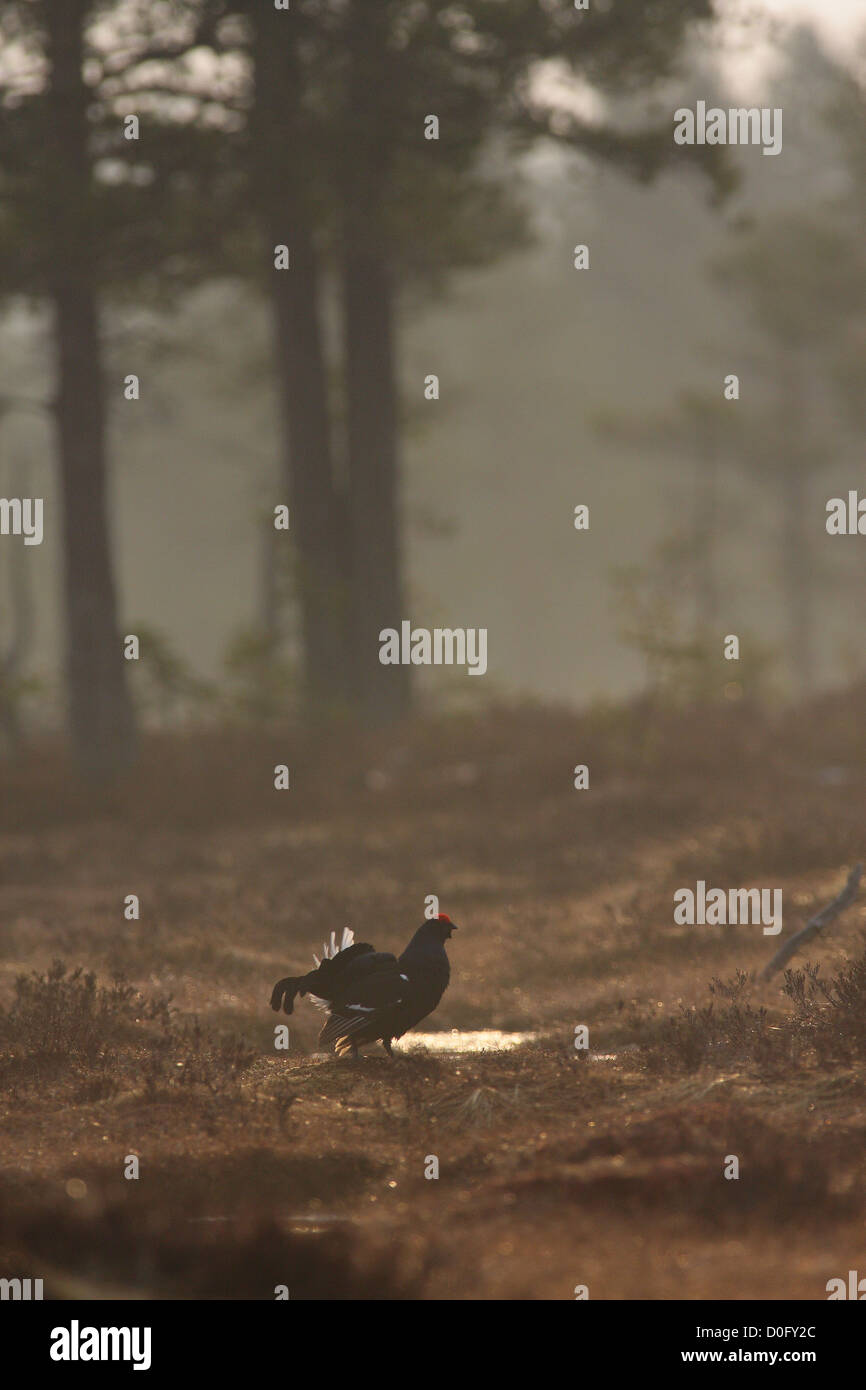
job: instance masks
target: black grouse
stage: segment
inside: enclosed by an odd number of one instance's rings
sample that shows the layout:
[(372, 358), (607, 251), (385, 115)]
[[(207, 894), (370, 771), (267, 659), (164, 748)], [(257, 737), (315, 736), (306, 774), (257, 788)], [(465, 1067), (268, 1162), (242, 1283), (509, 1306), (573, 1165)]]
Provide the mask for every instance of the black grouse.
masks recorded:
[(393, 1056), (391, 1043), (435, 1010), (450, 980), (450, 967), (443, 943), (456, 928), (447, 915), (441, 914), (424, 922), (399, 958), (390, 953), (378, 952), (368, 943), (355, 943), (352, 930), (345, 928), (338, 947), (334, 932), (323, 948), (323, 960), (314, 955), (317, 968), (303, 977), (287, 977), (277, 982), (271, 996), (271, 1008), (292, 1014), (296, 995), (308, 995), (330, 1015), (320, 1033), (319, 1045), (341, 1056), (356, 1056), (358, 1047), (381, 1040), (388, 1055)]

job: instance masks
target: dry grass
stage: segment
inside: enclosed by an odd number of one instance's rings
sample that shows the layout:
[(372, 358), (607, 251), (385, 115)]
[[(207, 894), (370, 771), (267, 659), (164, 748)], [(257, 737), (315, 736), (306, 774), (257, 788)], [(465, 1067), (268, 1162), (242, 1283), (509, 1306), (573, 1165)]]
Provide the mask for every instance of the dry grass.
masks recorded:
[[(782, 980), (758, 985), (753, 976), (780, 942), (754, 927), (684, 927), (673, 924), (673, 891), (687, 885), (782, 887), (787, 935), (836, 892), (863, 849), (866, 690), (772, 717), (743, 705), (690, 712), (603, 709), (585, 716), (530, 708), (420, 723), (394, 740), (333, 731), (319, 743), (296, 730), (154, 739), (133, 778), (107, 798), (80, 788), (51, 748), (4, 772), (0, 811), (0, 1083), (0, 1276), (41, 1276), (58, 1296), (269, 1297), (280, 1282), (296, 1297), (568, 1298), (580, 1282), (596, 1297), (824, 1297), (826, 1281), (861, 1262), (866, 1203), (866, 971), (864, 906), (856, 904), (802, 962)], [(344, 1065), (311, 1057), (319, 1017), (303, 1003), (291, 1020), (291, 1051), (273, 1051), (272, 980), (306, 965), (325, 932), (348, 923), (385, 950), (403, 946), (432, 892), (461, 926), (451, 944), (452, 984), (431, 1026), (532, 1031), (540, 1040), (509, 1053), (376, 1055)], [(571, 790), (574, 762), (590, 764), (591, 791)], [(274, 763), (291, 765), (292, 792), (273, 791)], [(593, 1058), (573, 1049), (574, 1025), (588, 1024)], [(124, 920), (126, 894), (140, 896), (141, 920)], [(128, 1154), (140, 1158), (138, 1181), (123, 1178)], [(439, 1157), (439, 1181), (424, 1179), (427, 1156)], [(727, 1155), (739, 1157), (740, 1179), (724, 1178)]]

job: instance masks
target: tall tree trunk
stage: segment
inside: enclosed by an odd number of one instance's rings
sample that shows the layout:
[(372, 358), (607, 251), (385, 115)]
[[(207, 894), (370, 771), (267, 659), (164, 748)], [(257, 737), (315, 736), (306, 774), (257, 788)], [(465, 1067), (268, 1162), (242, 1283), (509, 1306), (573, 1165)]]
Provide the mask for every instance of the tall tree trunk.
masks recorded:
[(271, 650), (276, 651), (281, 635), (281, 627), (279, 607), (279, 591), (277, 535), (271, 518), (268, 514), (260, 525), (259, 548), (259, 627)]
[(378, 8), (367, 0), (351, 0), (346, 31), (349, 66), (343, 187), (342, 268), (349, 488), (349, 529), (352, 570), (352, 617), (355, 671), (362, 715), (370, 723), (385, 724), (404, 716), (410, 705), (410, 669), (403, 666), (384, 666), (379, 662), (380, 630), (398, 627), (405, 616), (399, 538), (399, 475), (395, 335), (395, 285), (389, 268), (388, 237), (383, 214), (388, 198), (388, 130), (372, 94), (385, 92), (390, 78), (387, 45), (388, 6)]
[(787, 612), (789, 666), (793, 687), (802, 695), (809, 695), (814, 683), (814, 640), (812, 550), (809, 532), (808, 503), (808, 464), (798, 453), (796, 444), (792, 439), (789, 463), (783, 475), (783, 519), (781, 543), (782, 547), (781, 561)]
[[(15, 545), (8, 548), (8, 562), (3, 587), (8, 587), (8, 603), (3, 604), (8, 614), (9, 626), (7, 640), (0, 654), (0, 746), (9, 758), (17, 757), (21, 746), (20, 685), (34, 636), (34, 611), (32, 591), (32, 570), (28, 564), (28, 551), (23, 545)], [(10, 477), (10, 496), (23, 498), (31, 495), (29, 470), (19, 466)]]
[(815, 673), (814, 587), (814, 555), (808, 511), (810, 471), (815, 462), (811, 442), (813, 423), (817, 414), (817, 403), (809, 363), (802, 348), (789, 347), (779, 354), (777, 364), (779, 395), (779, 428), (783, 463), (780, 481), (783, 492), (780, 565), (786, 611), (789, 672), (793, 689), (803, 697), (813, 689)]
[(352, 602), (355, 663), (362, 714), (369, 723), (389, 723), (405, 715), (410, 703), (409, 667), (383, 665), (379, 662), (380, 632), (385, 628), (398, 628), (404, 616), (398, 532), (398, 470), (393, 345), (393, 291), (386, 267), (376, 254), (348, 249), (344, 261), (345, 339), (348, 419), (350, 538), (353, 577)]
[(718, 620), (718, 589), (716, 565), (716, 550), (718, 495), (718, 448), (711, 431), (699, 431), (695, 443), (693, 542), (695, 549), (695, 619), (696, 637), (699, 643), (706, 644), (715, 642), (715, 627)]
[(110, 550), (106, 492), (105, 410), (98, 317), (92, 195), (87, 122), (88, 92), (83, 79), (83, 31), (88, 8), (87, 0), (64, 0), (44, 5), (50, 66), (47, 139), (51, 157), (51, 177), (46, 209), (53, 235), (52, 280), (56, 382), (55, 415), (60, 465), (63, 524), (68, 704), (73, 748), (85, 772), (101, 777), (112, 776), (128, 764), (134, 754), (135, 730), (116, 615), (116, 597)]
[(310, 154), (303, 127), (300, 66), (296, 47), (304, 19), (260, 5), (252, 10), (255, 27), (255, 100), (252, 155), (256, 166), (256, 189), (270, 258), (275, 244), (289, 247), (290, 269), (269, 271), (270, 302), (273, 316), (282, 425), (282, 460), (294, 541), (299, 559), (297, 576), (308, 710), (319, 712), (345, 702), (350, 674), (345, 635), (347, 618), (340, 501), (335, 481), (329, 415), (327, 371), (320, 318), (320, 274), (306, 191), (310, 174)]

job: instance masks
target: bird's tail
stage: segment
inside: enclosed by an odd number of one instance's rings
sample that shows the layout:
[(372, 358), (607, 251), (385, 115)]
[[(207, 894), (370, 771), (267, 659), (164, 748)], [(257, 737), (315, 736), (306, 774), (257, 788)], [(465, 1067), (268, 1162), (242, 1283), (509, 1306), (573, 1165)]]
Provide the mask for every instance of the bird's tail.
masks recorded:
[(343, 929), (341, 940), (337, 944), (335, 932), (331, 932), (329, 941), (323, 942), (322, 953), (322, 962), (314, 952), (313, 957), (318, 967), (326, 960), (334, 958), (351, 947), (354, 941), (354, 934), (351, 928), (347, 927)]
[(274, 986), (271, 997), (271, 1008), (277, 1012), (282, 1007), (285, 1013), (290, 1015), (293, 1011), (294, 1000), (306, 977), (287, 977), (278, 981)]
[[(282, 1007), (286, 1014), (292, 1014), (295, 1000), (298, 993), (303, 997), (318, 983), (323, 981), (327, 984), (332, 978), (337, 958), (343, 953), (349, 951), (354, 941), (354, 935), (351, 929), (345, 927), (338, 945), (334, 931), (330, 936), (330, 940), (323, 943), (323, 956), (321, 962), (315, 953), (316, 969), (301, 977), (286, 977), (278, 981), (274, 987), (271, 998), (271, 1006), (276, 1012)], [(345, 966), (345, 956), (340, 965)], [(364, 947), (366, 951), (372, 948)]]
[(301, 997), (305, 996), (317, 982), (319, 978), (319, 969), (300, 977), (286, 977), (278, 981), (273, 989), (271, 997), (271, 1008), (278, 1012), (281, 1006), (286, 1014), (292, 1014), (296, 996), (300, 993)]

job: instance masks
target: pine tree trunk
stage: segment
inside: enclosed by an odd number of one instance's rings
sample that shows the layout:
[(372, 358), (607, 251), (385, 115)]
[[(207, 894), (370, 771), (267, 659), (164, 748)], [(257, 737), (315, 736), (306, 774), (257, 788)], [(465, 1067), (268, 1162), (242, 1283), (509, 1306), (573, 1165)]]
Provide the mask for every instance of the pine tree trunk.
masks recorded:
[(797, 446), (792, 439), (792, 452), (789, 465), (783, 476), (784, 493), (781, 561), (787, 613), (789, 666), (793, 687), (801, 695), (806, 696), (812, 691), (814, 680), (814, 640), (812, 550), (809, 532), (807, 472), (806, 461), (797, 455)]
[(695, 609), (696, 637), (700, 645), (714, 642), (719, 609), (716, 561), (716, 547), (718, 500), (718, 449), (712, 434), (699, 432), (695, 444), (695, 488), (693, 534), (695, 550)]
[[(21, 749), (20, 682), (23, 678), (34, 635), (34, 610), (32, 590), (32, 567), (28, 563), (28, 551), (22, 546), (12, 546), (8, 551), (7, 566), (3, 575), (3, 604), (8, 616), (8, 636), (0, 655), (0, 746), (4, 755), (11, 759), (17, 757)], [(10, 495), (22, 498), (32, 496), (29, 470), (18, 466), (10, 476)]]
[(815, 674), (814, 586), (814, 557), (808, 508), (810, 472), (815, 463), (810, 442), (810, 430), (816, 415), (816, 403), (809, 365), (802, 349), (790, 348), (779, 355), (777, 365), (779, 396), (779, 433), (784, 459), (780, 480), (783, 493), (781, 510), (780, 563), (787, 622), (788, 665), (793, 689), (801, 696), (808, 696), (813, 689)]
[(386, 269), (375, 253), (357, 252), (350, 247), (344, 260), (345, 338), (348, 420), (350, 539), (353, 577), (352, 603), (355, 668), (362, 714), (368, 723), (391, 723), (406, 714), (409, 706), (409, 667), (383, 665), (379, 662), (380, 632), (385, 628), (398, 628), (405, 616), (401, 591), (398, 525), (398, 472), (393, 347), (393, 292)]
[(62, 494), (68, 707), (73, 749), (84, 771), (98, 777), (111, 777), (128, 764), (134, 754), (135, 729), (116, 614), (116, 597), (110, 549), (106, 491), (105, 408), (100, 345), (87, 118), (88, 93), (83, 81), (83, 28), (88, 8), (86, 0), (66, 0), (44, 6), (50, 64), (47, 141), (53, 166), (46, 208), (53, 237), (51, 298), (53, 302), (56, 381), (55, 412)]
[(387, 50), (387, 10), (353, 0), (347, 26), (349, 63), (346, 153), (342, 190), (343, 210), (342, 266), (349, 487), (349, 540), (352, 569), (352, 620), (356, 681), (362, 716), (369, 723), (386, 724), (405, 716), (410, 706), (410, 668), (381, 665), (379, 631), (400, 626), (401, 619), (412, 616), (404, 611), (399, 533), (399, 475), (395, 332), (395, 286), (389, 267), (387, 226), (383, 215), (388, 199), (388, 135), (374, 107), (370, 115), (371, 91), (383, 90), (389, 79)]
[(327, 370), (320, 318), (320, 273), (305, 187), (310, 177), (309, 147), (304, 138), (300, 85), (302, 78), (295, 45), (302, 17), (287, 24), (285, 15), (263, 6), (253, 11), (255, 26), (255, 101), (252, 156), (256, 166), (256, 187), (269, 262), (276, 244), (289, 247), (290, 269), (267, 269), (277, 359), (276, 370), (281, 409), (283, 474), (291, 516), (291, 534), (296, 555), (307, 708), (318, 713), (345, 704), (350, 673), (346, 637), (346, 575), (341, 553), (341, 506), (335, 482), (329, 416)]

